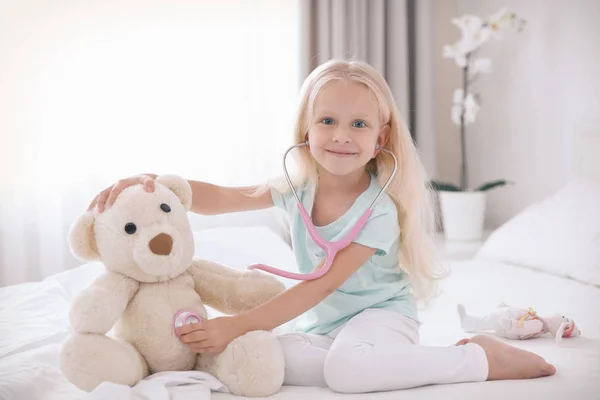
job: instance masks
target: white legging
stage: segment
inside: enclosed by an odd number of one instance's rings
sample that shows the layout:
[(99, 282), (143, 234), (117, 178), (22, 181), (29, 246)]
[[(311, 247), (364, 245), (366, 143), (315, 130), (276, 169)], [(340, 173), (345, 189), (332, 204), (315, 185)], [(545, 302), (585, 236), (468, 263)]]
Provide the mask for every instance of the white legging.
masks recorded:
[(404, 389), (433, 384), (486, 381), (488, 373), (488, 362), (484, 351), (478, 344), (470, 343), (461, 346), (437, 347), (419, 345), (418, 323), (397, 313), (379, 309), (368, 309), (354, 317), (341, 327), (327, 335), (317, 335), (298, 332), (283, 334), (279, 336), (284, 349), (285, 365), (284, 385), (328, 387), (337, 392), (346, 393), (361, 393)]

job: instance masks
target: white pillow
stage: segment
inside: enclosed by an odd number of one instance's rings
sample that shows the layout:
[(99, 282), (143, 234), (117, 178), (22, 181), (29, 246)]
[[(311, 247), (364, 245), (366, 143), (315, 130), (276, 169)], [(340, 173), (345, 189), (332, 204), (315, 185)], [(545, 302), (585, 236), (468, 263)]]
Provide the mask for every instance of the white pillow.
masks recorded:
[(207, 229), (217, 229), (233, 227), (247, 227), (251, 228), (258, 227), (267, 227), (291, 246), (291, 240), (289, 234), (289, 225), (286, 214), (280, 209), (276, 207), (271, 207), (266, 209), (213, 215), (201, 215), (193, 213), (189, 213), (189, 217), (192, 228), (196, 231)]
[(573, 179), (558, 191), (541, 202), (531, 205), (492, 233), (480, 249), (475, 258), (508, 262), (533, 268), (586, 283), (600, 286), (600, 182), (578, 177)]

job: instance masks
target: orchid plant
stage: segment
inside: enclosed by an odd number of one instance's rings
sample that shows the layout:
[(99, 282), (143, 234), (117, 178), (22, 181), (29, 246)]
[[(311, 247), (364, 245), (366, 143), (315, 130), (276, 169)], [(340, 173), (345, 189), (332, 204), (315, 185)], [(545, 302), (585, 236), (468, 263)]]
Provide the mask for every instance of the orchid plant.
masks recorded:
[[(459, 186), (437, 181), (432, 181), (432, 186), (435, 190), (454, 191), (468, 191), (465, 140), (466, 126), (474, 122), (481, 105), (481, 99), (479, 95), (470, 93), (471, 84), (482, 74), (491, 72), (491, 59), (482, 57), (475, 57), (483, 45), (491, 39), (498, 40), (502, 38), (502, 31), (516, 27), (519, 32), (524, 28), (525, 21), (514, 13), (510, 13), (503, 9), (485, 20), (473, 15), (465, 15), (451, 21), (461, 30), (461, 39), (453, 45), (444, 46), (443, 57), (453, 59), (458, 67), (462, 69), (462, 88), (455, 90), (453, 96), (453, 105), (451, 111), (451, 121), (460, 127), (461, 166)], [(495, 180), (483, 184), (476, 188), (475, 191), (483, 191), (507, 184), (506, 180)]]

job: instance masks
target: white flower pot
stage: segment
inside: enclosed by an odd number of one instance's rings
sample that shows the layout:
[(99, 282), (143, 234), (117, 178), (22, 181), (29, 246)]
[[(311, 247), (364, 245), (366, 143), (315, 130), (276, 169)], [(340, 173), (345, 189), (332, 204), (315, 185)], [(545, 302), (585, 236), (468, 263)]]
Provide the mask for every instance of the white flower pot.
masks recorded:
[(460, 192), (440, 191), (439, 193), (445, 237), (449, 240), (473, 241), (482, 238), (486, 203), (486, 193), (481, 191), (465, 192)]

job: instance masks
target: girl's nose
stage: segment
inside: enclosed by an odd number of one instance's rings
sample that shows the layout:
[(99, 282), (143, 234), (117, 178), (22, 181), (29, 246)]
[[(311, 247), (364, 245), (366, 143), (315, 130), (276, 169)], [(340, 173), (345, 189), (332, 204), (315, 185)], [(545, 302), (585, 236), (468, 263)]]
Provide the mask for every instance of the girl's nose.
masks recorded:
[(348, 133), (346, 129), (335, 129), (334, 133), (332, 138), (334, 142), (341, 143), (350, 143), (351, 141), (350, 135)]

